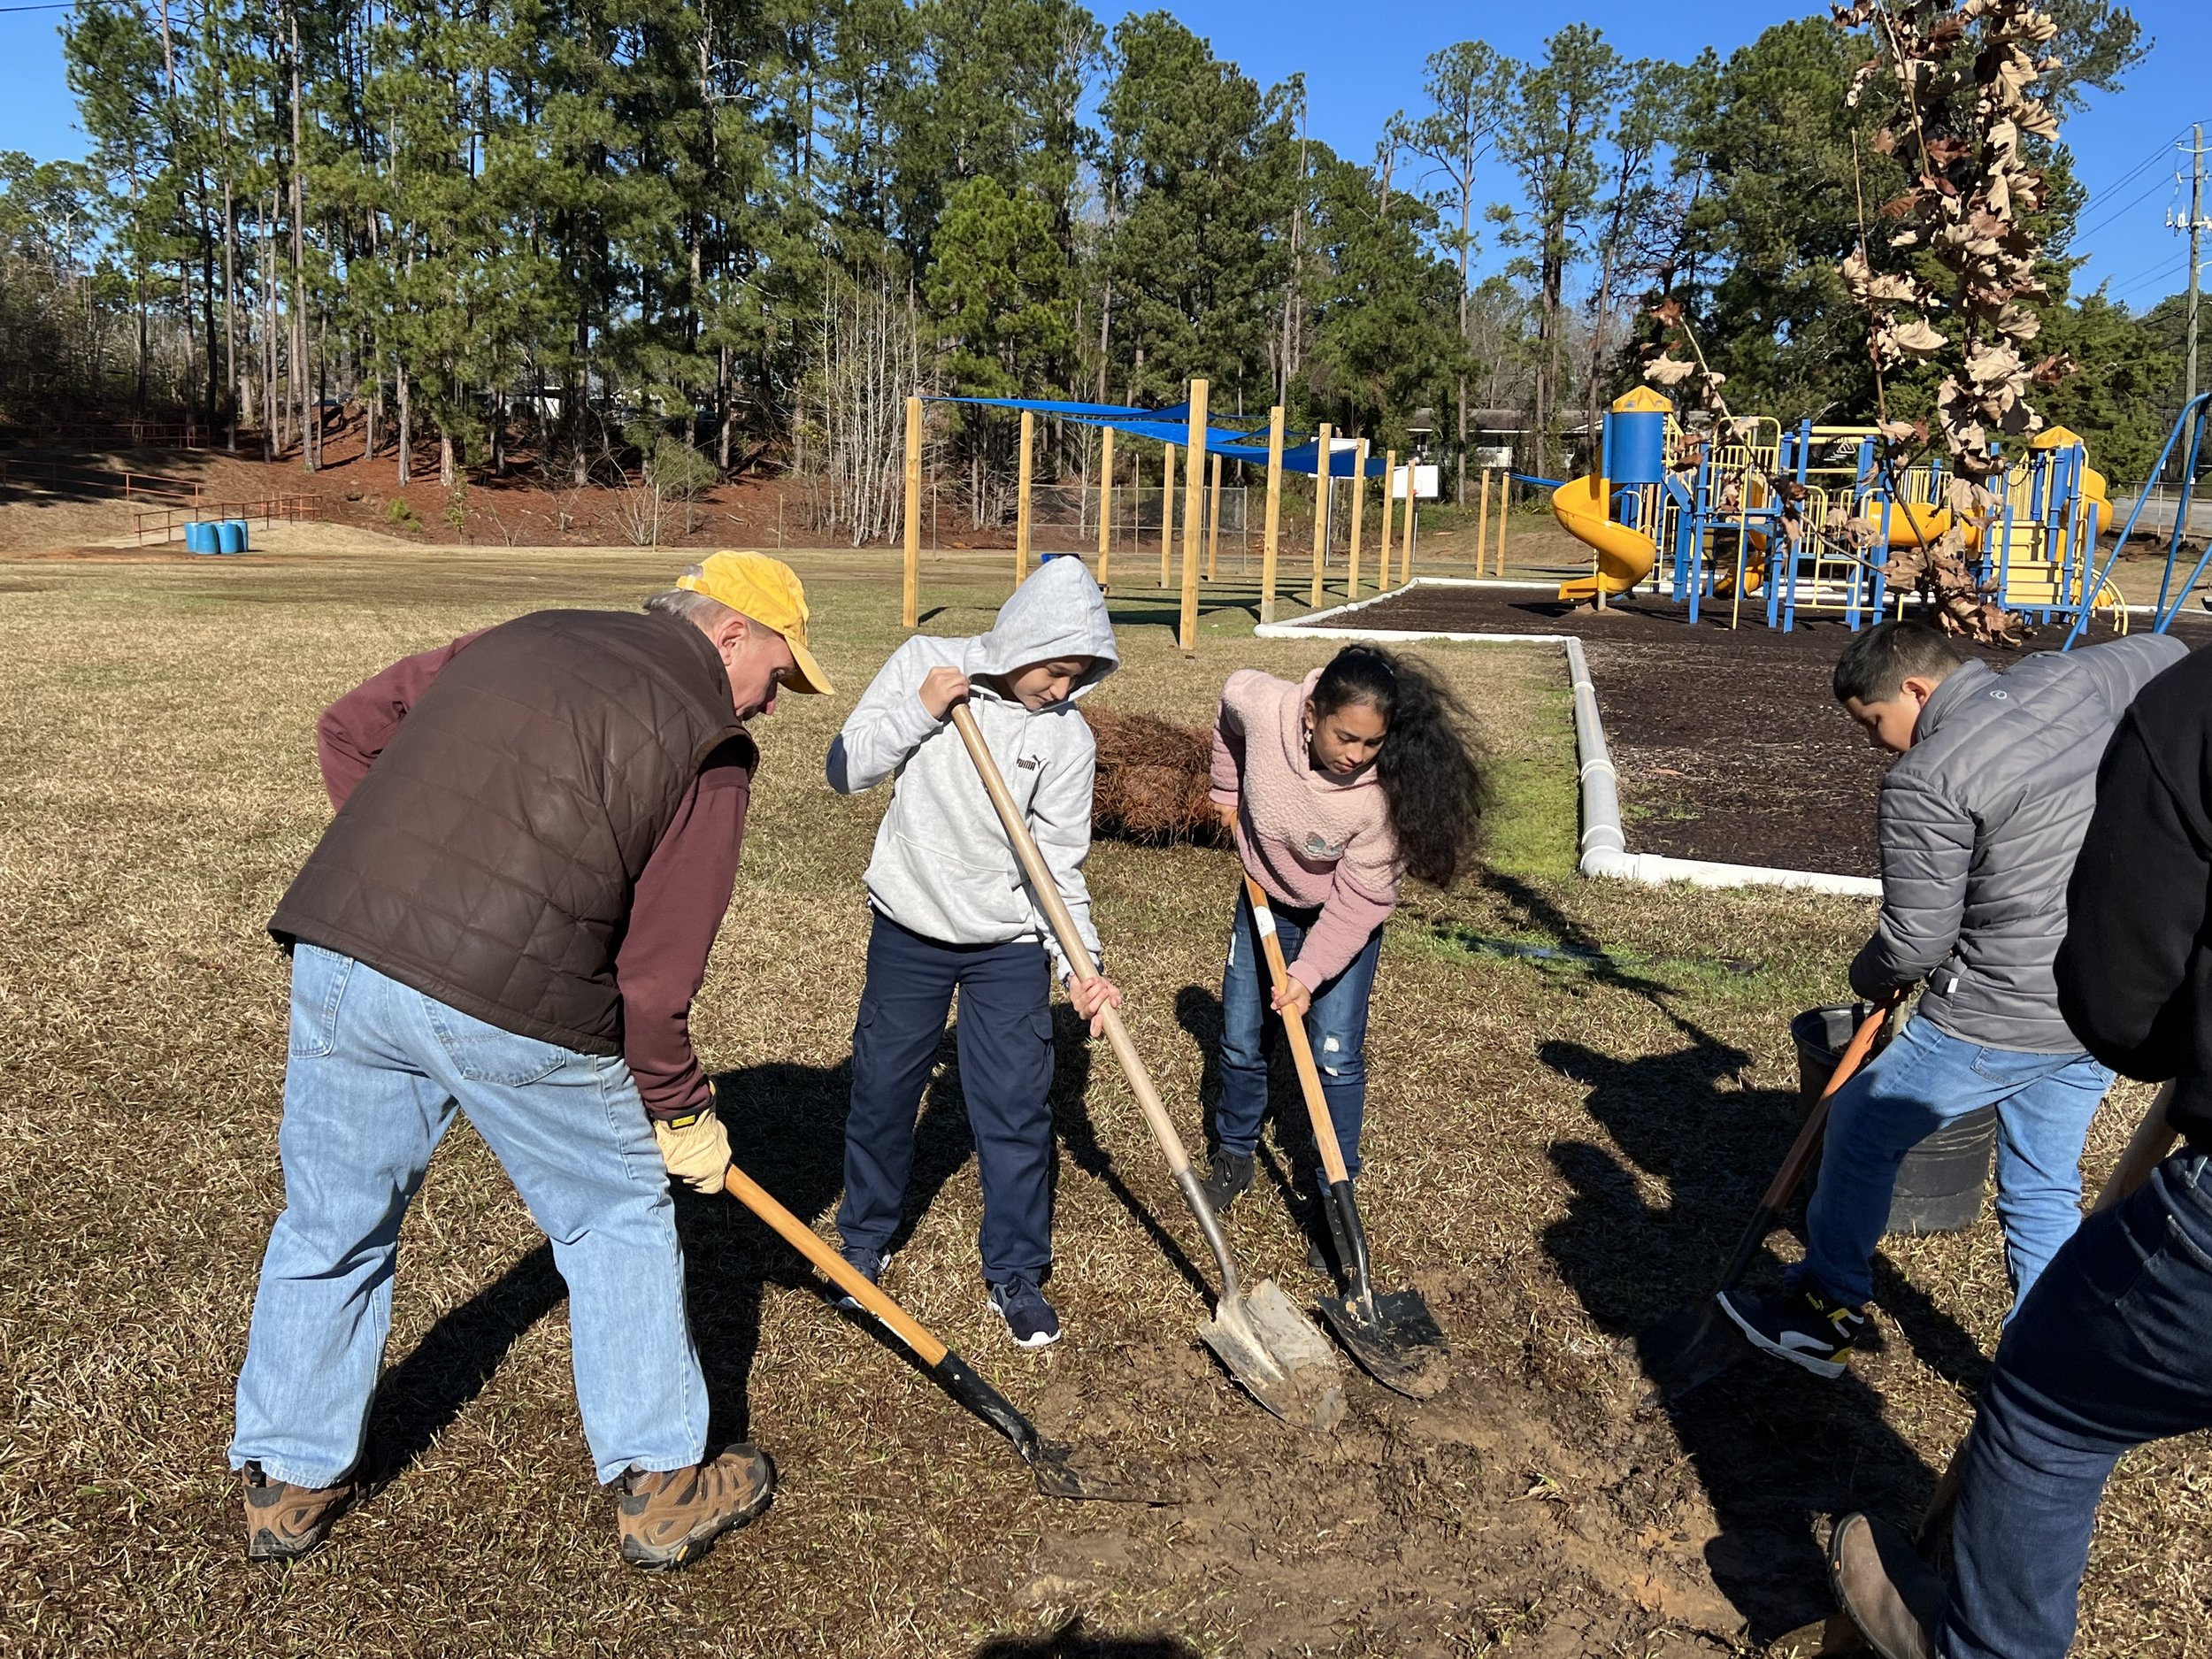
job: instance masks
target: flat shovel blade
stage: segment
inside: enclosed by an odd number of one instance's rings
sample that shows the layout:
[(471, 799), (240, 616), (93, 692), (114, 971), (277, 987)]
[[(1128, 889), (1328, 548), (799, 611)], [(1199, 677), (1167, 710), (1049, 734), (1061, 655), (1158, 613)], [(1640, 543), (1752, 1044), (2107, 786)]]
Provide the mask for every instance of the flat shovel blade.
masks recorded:
[(1183, 1486), (1149, 1464), (1111, 1464), (1087, 1448), (1063, 1442), (1041, 1440), (1025, 1455), (1033, 1470), (1038, 1492), (1045, 1495), (1071, 1500), (1134, 1503), (1157, 1506), (1179, 1504), (1187, 1500)]
[(1317, 1299), (1322, 1314), (1358, 1363), (1384, 1386), (1414, 1399), (1428, 1399), (1442, 1389), (1449, 1377), (1449, 1346), (1419, 1292), (1407, 1291), (1373, 1294), (1371, 1318), (1364, 1301), (1356, 1297), (1322, 1296)]
[(1322, 1333), (1272, 1279), (1266, 1279), (1233, 1299), (1220, 1302), (1214, 1317), (1200, 1325), (1200, 1335), (1240, 1384), (1270, 1411), (1294, 1425), (1326, 1432), (1341, 1419), (1345, 1408), (1340, 1366)]
[(1751, 1351), (1750, 1347), (1713, 1300), (1680, 1309), (1648, 1327), (1634, 1340), (1639, 1363), (1653, 1386), (1643, 1403), (1651, 1407), (1671, 1402), (1723, 1373)]

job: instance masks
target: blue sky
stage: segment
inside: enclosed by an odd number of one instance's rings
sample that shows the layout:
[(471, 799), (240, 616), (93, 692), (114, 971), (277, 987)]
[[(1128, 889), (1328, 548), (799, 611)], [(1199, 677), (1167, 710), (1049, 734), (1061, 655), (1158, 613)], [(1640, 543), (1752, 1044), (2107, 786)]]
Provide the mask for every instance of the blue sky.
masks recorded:
[[(2108, 280), (2115, 297), (2140, 308), (2183, 287), (2186, 265), (2181, 238), (2164, 226), (2168, 211), (2186, 209), (2173, 180), (2179, 157), (2170, 146), (2197, 119), (2212, 125), (2212, 9), (2201, 0), (2143, 0), (2133, 8), (2155, 45), (2119, 96), (2093, 96), (2090, 108), (2069, 122), (2065, 134), (2092, 196), (2083, 221), (2090, 261), (2077, 282), (2083, 288)], [(1417, 107), (1425, 55), (1469, 34), (1479, 16), (1470, 6), (1311, 0), (1180, 0), (1170, 9), (1263, 84), (1306, 72), (1313, 133), (1348, 156), (1368, 157), (1382, 123), (1396, 109)], [(18, 0), (0, 0), (0, 146), (46, 158), (82, 154), (84, 142), (65, 84), (58, 33), (63, 12), (8, 10)], [(1586, 0), (1578, 12), (1627, 55), (1688, 58), (1709, 43), (1724, 51), (1750, 39), (1762, 28), (1813, 8), (1762, 0), (1689, 9), (1622, 0)], [(1502, 51), (1525, 58), (1540, 53), (1542, 36), (1574, 15), (1545, 8), (1519, 19), (1511, 10), (1483, 9), (1481, 35)], [(1136, 7), (1094, 1), (1094, 10), (1107, 24)]]

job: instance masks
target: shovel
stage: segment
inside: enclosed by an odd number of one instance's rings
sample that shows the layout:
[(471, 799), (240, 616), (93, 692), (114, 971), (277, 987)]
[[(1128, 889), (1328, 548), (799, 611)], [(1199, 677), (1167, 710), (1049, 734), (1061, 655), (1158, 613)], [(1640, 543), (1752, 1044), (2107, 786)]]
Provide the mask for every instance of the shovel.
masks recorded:
[(734, 1164), (726, 1172), (726, 1189), (899, 1338), (954, 1399), (1009, 1440), (1033, 1471), (1039, 1493), (1064, 1499), (1161, 1504), (1182, 1502), (1182, 1494), (1147, 1472), (1110, 1475), (1084, 1467), (1083, 1455), (1076, 1447), (1048, 1440), (989, 1383), (887, 1295), (848, 1263)]
[(1711, 1297), (1667, 1316), (1644, 1331), (1636, 1341), (1640, 1362), (1654, 1386), (1647, 1402), (1671, 1401), (1710, 1379), (1732, 1364), (1749, 1347), (1719, 1310), (1718, 1296), (1735, 1287), (1795, 1192), (1822, 1141), (1832, 1097), (1863, 1064), (1904, 992), (1888, 994), (1858, 1025), (1736, 1246)]
[[(1217, 1263), (1222, 1285), (1213, 1317), (1200, 1325), (1200, 1335), (1233, 1375), (1263, 1407), (1288, 1422), (1320, 1432), (1333, 1428), (1345, 1410), (1339, 1366), (1322, 1335), (1271, 1279), (1245, 1291), (1221, 1228), (1189, 1163), (1187, 1153), (1116, 1009), (1107, 1007), (1101, 1016), (1111, 1048)], [(1079, 982), (1097, 977), (1080, 934), (967, 706), (956, 703), (950, 711), (1028, 879)]]
[[(1326, 1213), (1338, 1263), (1347, 1277), (1348, 1295), (1317, 1299), (1322, 1313), (1359, 1363), (1385, 1386), (1412, 1398), (1425, 1399), (1439, 1392), (1448, 1379), (1449, 1348), (1421, 1294), (1412, 1290), (1378, 1294), (1372, 1286), (1369, 1250), (1354, 1193), (1322, 1090), (1302, 1017), (1285, 1009), (1283, 1018), (1328, 1187)], [(1247, 873), (1245, 887), (1273, 982), (1279, 990), (1291, 983), (1265, 891)]]

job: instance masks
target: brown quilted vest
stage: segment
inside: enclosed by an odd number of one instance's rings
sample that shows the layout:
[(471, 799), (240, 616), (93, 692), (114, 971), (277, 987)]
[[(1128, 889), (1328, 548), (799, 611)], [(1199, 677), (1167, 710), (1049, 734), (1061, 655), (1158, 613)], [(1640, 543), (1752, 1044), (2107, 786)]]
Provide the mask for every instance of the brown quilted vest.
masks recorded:
[(430, 683), (329, 826), (278, 907), (268, 928), (280, 941), (303, 941), (355, 958), (428, 995), (503, 1029), (595, 1055), (619, 1054), (623, 1018), (614, 966), (636, 881), (710, 752), (741, 732), (721, 660), (703, 632), (687, 621), (654, 614), (547, 610), (495, 626), (455, 656)]

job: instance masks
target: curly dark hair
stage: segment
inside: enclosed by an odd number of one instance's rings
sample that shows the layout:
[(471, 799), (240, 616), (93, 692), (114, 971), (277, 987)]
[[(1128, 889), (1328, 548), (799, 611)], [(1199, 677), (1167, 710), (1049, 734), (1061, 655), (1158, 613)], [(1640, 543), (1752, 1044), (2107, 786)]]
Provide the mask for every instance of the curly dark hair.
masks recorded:
[(1310, 699), (1317, 718), (1354, 703), (1375, 707), (1387, 727), (1375, 763), (1393, 833), (1406, 872), (1440, 888), (1448, 887), (1475, 846), (1487, 793), (1481, 747), (1469, 728), (1467, 711), (1458, 697), (1422, 661), (1369, 645), (1354, 643), (1340, 650), (1323, 670)]

